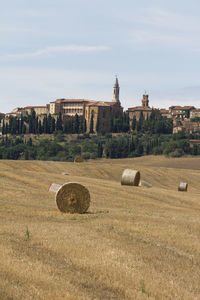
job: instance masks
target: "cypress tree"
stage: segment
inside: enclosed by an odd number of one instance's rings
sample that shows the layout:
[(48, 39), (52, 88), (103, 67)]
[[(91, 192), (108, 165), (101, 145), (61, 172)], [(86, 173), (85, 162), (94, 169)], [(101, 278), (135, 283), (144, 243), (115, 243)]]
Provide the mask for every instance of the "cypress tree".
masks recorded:
[(38, 127), (39, 127), (38, 121), (38, 117), (36, 117), (36, 119), (34, 121), (34, 133), (38, 133), (37, 134), (39, 133)]
[(135, 131), (137, 122), (136, 119), (135, 115), (132, 120), (132, 126), (131, 127), (133, 131)]
[(81, 118), (80, 123), (80, 133), (83, 133), (84, 131), (84, 123), (83, 118)]
[(90, 122), (90, 133), (94, 133), (93, 126), (94, 128), (94, 115), (92, 114)]
[(22, 129), (22, 133), (25, 134), (26, 134), (26, 126), (23, 122)]
[(96, 132), (99, 133), (100, 125), (99, 113), (98, 115), (96, 125)]
[(63, 129), (64, 133), (68, 133), (68, 121), (67, 119), (64, 123), (64, 128)]
[(23, 116), (21, 116), (21, 119), (19, 121), (19, 132), (18, 130), (19, 134), (22, 134), (23, 122)]
[(41, 134), (42, 134), (43, 130), (42, 127), (41, 120), (39, 120), (38, 125), (38, 133)]
[(102, 143), (100, 140), (98, 143), (97, 150), (97, 154), (98, 158), (101, 158), (103, 154), (103, 148)]
[(25, 160), (29, 160), (29, 151), (27, 149), (25, 152)]
[(56, 130), (58, 130), (62, 131), (63, 130), (62, 123), (62, 116), (60, 112), (59, 115), (57, 119), (56, 126)]
[(5, 127), (5, 123), (3, 119), (2, 133), (4, 135), (6, 132)]
[(48, 129), (47, 126), (48, 126), (47, 123), (47, 117), (45, 116), (43, 120), (43, 133), (45, 133), (46, 134)]
[(79, 133), (79, 118), (78, 114), (75, 115), (74, 126), (74, 131), (75, 133)]
[(53, 116), (51, 119), (50, 130), (50, 131), (52, 134), (55, 130), (55, 120)]

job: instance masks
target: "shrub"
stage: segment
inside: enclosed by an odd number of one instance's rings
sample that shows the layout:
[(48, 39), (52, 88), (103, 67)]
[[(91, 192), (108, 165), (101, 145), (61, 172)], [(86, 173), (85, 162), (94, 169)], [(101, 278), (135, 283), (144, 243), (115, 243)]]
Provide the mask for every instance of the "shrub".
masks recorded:
[(82, 158), (85, 160), (91, 159), (90, 158), (90, 153), (88, 152), (86, 152), (82, 154)]

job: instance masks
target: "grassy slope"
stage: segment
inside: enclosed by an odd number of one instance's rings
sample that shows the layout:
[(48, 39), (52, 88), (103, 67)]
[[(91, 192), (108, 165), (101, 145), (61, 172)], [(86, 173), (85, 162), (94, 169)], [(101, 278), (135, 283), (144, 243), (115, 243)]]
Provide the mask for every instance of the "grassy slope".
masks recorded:
[[(161, 157), (145, 157), (134, 159), (94, 161), (80, 164), (54, 162), (26, 161), (0, 161), (0, 269), (0, 299), (134, 299), (200, 299), (200, 217), (200, 191), (199, 187), (200, 177), (200, 158), (192, 158), (168, 159)], [(48, 187), (51, 182), (62, 183), (74, 180), (85, 185), (89, 188), (92, 200), (89, 213), (82, 215), (61, 214), (55, 206), (54, 194), (48, 193)], [(151, 189), (145, 188), (121, 186), (120, 181), (122, 172), (126, 167), (140, 169), (143, 179), (153, 184)], [(178, 192), (177, 188), (179, 181), (188, 181), (189, 189), (187, 193)], [(68, 177), (61, 174), (68, 171)]]

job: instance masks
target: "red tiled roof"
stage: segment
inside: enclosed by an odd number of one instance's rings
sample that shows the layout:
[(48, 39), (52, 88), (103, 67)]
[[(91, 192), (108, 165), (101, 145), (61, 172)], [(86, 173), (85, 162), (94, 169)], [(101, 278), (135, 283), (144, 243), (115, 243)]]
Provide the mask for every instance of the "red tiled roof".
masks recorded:
[(200, 108), (196, 109), (195, 108), (194, 112), (200, 112)]
[(136, 107), (134, 107), (128, 108), (128, 111), (152, 111), (152, 108), (148, 107), (138, 106)]
[(160, 112), (163, 113), (169, 113), (169, 110), (165, 109), (160, 109)]
[(93, 101), (97, 102), (94, 100), (80, 99), (67, 99), (64, 98), (60, 99), (55, 100), (57, 101), (52, 101), (57, 103), (68, 102), (85, 102), (87, 103)]
[(46, 106), (28, 106), (24, 107), (24, 109), (35, 108), (46, 108)]
[(90, 106), (111, 106), (116, 105), (116, 102), (107, 102), (94, 100), (82, 99), (68, 99), (62, 98), (64, 99), (58, 99), (55, 101), (50, 103), (63, 103), (67, 102), (69, 103), (73, 102), (82, 103), (88, 104)]
[(90, 101), (92, 102), (87, 105), (90, 106), (100, 106), (107, 107), (116, 105), (116, 102), (110, 102), (96, 101), (94, 102)]
[(185, 106), (182, 108), (187, 109), (195, 109), (195, 107), (193, 106)]
[(187, 109), (195, 109), (195, 107), (193, 106), (172, 106), (168, 108), (173, 109), (178, 109), (182, 110)]

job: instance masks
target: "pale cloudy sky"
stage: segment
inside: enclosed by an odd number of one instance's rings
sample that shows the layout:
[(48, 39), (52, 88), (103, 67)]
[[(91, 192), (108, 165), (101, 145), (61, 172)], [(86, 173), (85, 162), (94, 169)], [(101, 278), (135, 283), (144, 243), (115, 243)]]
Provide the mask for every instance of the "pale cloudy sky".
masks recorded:
[(168, 107), (173, 104), (200, 106), (200, 0), (194, 0), (123, 0), (5, 0), (0, 0), (0, 112), (8, 112), (18, 106), (33, 105), (44, 105), (58, 98), (81, 98), (111, 101), (113, 84), (115, 75), (118, 75), (120, 86), (120, 101), (125, 108), (140, 105), (142, 95), (146, 89), (150, 96), (150, 105), (156, 107)]

